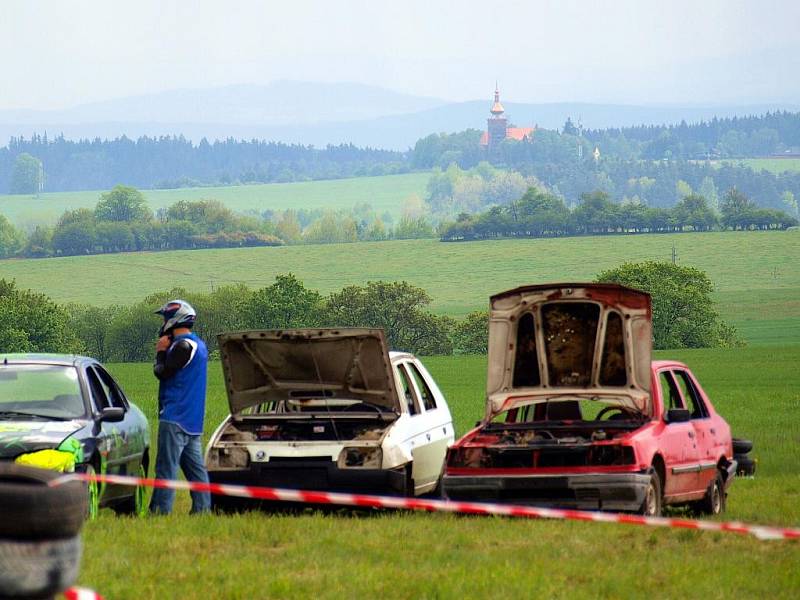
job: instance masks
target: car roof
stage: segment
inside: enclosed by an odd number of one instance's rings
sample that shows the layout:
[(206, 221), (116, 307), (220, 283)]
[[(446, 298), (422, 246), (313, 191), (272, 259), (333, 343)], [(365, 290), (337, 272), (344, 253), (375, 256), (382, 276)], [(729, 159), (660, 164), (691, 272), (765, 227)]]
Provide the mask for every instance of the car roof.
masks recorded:
[(391, 361), (394, 361), (405, 358), (415, 358), (413, 354), (409, 352), (403, 351), (390, 351), (389, 356)]
[(86, 356), (66, 354), (28, 353), (9, 353), (0, 355), (1, 364), (41, 364), (65, 366), (76, 366), (87, 363), (91, 363), (98, 362), (94, 359)]
[(652, 367), (655, 369), (667, 368), (676, 367), (685, 369), (689, 368), (685, 364), (679, 361), (673, 360), (656, 360), (652, 362)]

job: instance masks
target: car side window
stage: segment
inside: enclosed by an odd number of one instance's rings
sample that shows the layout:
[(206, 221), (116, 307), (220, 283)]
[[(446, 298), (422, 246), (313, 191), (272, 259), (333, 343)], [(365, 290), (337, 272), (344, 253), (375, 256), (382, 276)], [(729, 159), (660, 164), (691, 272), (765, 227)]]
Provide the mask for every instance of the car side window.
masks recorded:
[(111, 406), (109, 399), (106, 393), (105, 388), (101, 383), (97, 374), (92, 367), (87, 367), (85, 371), (90, 390), (93, 405), (96, 411), (100, 413), (103, 409)]
[(433, 394), (425, 379), (414, 363), (407, 363), (421, 396), (422, 403), (426, 411), (431, 410), (435, 410), (437, 407), (434, 395)]
[(397, 366), (403, 396), (403, 400), (406, 405), (410, 415), (415, 415), (420, 413), (419, 403), (404, 364), (402, 364)]
[(678, 388), (670, 372), (668, 371), (662, 371), (659, 375), (659, 381), (662, 401), (664, 405), (664, 416), (670, 409), (677, 408), (684, 408)]
[(111, 406), (127, 409), (127, 403), (119, 387), (109, 373), (103, 368), (95, 365), (93, 368), (97, 374), (100, 382), (103, 387)]
[(708, 416), (706, 409), (699, 394), (696, 389), (694, 384), (686, 371), (676, 370), (675, 374), (688, 410), (690, 411), (692, 419), (697, 419), (704, 418)]

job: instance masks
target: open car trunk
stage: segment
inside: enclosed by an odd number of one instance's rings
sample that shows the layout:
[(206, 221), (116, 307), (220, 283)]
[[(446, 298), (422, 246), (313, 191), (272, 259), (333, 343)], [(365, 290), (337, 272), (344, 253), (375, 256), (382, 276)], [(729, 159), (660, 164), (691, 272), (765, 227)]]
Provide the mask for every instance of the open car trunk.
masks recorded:
[[(614, 284), (550, 284), (522, 287), (492, 296), (490, 317), (486, 420), (490, 421), (501, 412), (532, 404), (545, 404), (545, 420), (562, 420), (549, 417), (550, 412), (570, 413), (560, 403), (581, 400), (595, 400), (625, 408), (644, 416), (652, 414), (650, 395), (650, 368), (652, 341), (650, 296), (643, 292)], [(528, 420), (540, 420), (540, 415)]]
[(400, 412), (400, 405), (392, 374), (390, 361), (382, 329), (301, 329), (226, 333), (218, 337), (226, 388), (231, 413), (236, 419), (244, 413), (254, 415), (268, 414), (278, 419), (302, 421), (317, 415), (368, 413), (379, 419), (394, 419)]

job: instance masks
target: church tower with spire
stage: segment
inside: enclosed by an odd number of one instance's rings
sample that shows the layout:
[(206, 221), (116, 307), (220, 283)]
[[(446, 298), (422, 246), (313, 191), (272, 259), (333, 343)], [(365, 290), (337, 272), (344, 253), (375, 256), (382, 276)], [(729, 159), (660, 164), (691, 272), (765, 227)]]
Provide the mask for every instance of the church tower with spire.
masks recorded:
[(490, 109), (491, 116), (487, 120), (487, 129), (480, 138), (480, 144), (486, 148), (487, 158), (492, 162), (496, 162), (501, 158), (499, 150), (504, 140), (510, 139), (519, 142), (532, 142), (536, 127), (508, 127), (508, 120), (505, 114), (505, 110), (500, 100), (499, 89), (496, 82), (494, 94), (494, 101)]
[(487, 120), (487, 149), (490, 156), (496, 155), (500, 145), (507, 136), (507, 119), (505, 116), (505, 111), (500, 101), (500, 96), (498, 87), (496, 82), (494, 97), (494, 101), (490, 110), (491, 115)]

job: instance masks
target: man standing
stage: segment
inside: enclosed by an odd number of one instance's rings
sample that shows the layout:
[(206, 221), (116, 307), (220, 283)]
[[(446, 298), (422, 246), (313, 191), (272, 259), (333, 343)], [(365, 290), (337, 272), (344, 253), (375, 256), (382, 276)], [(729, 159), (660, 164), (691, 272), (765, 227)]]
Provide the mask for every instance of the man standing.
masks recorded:
[[(159, 416), (158, 443), (155, 473), (157, 479), (176, 480), (179, 465), (188, 481), (208, 483), (208, 475), (204, 464), (201, 443), (204, 419), (208, 354), (204, 342), (191, 331), (196, 317), (196, 312), (186, 301), (172, 300), (155, 312), (164, 318), (156, 348), (154, 374), (159, 380)], [(171, 513), (175, 490), (156, 488), (153, 493), (150, 505), (150, 513), (165, 514)], [(210, 511), (210, 495), (206, 492), (192, 492), (192, 514)]]

